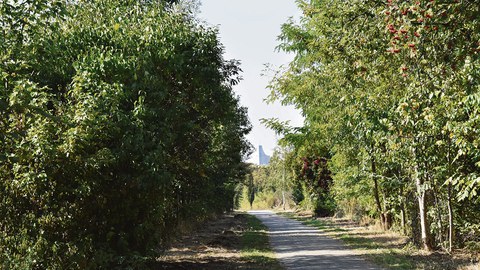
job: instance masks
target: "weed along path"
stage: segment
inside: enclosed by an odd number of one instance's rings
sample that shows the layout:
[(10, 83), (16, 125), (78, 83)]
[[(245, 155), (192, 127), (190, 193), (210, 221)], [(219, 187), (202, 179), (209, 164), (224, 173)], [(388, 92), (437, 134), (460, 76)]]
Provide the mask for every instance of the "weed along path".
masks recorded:
[(270, 243), (277, 257), (286, 269), (311, 269), (334, 270), (381, 270), (382, 268), (373, 265), (365, 260), (353, 250), (345, 246), (341, 241), (329, 238), (313, 227), (305, 226), (301, 222), (293, 220), (277, 215), (271, 211), (249, 211), (249, 214), (255, 215), (263, 224), (269, 228)]

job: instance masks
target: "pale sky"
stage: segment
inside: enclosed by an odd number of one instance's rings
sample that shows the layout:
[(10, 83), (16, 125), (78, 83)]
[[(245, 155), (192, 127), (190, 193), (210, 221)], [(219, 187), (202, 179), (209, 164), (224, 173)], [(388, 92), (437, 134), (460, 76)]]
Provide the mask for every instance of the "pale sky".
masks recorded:
[(235, 92), (240, 98), (241, 105), (248, 108), (249, 116), (253, 129), (247, 138), (255, 146), (255, 151), (250, 157), (249, 162), (258, 164), (258, 146), (262, 145), (267, 155), (272, 155), (277, 139), (275, 133), (261, 124), (259, 119), (276, 117), (283, 121), (290, 120), (292, 126), (302, 126), (303, 119), (298, 111), (291, 107), (285, 107), (278, 104), (267, 104), (263, 101), (269, 94), (267, 86), (272, 74), (262, 76), (266, 64), (271, 64), (275, 69), (281, 65), (288, 63), (294, 56), (279, 52), (274, 49), (279, 43), (277, 37), (281, 31), (281, 25), (291, 17), (298, 20), (300, 13), (294, 0), (201, 0), (201, 4), (199, 17), (211, 25), (218, 26), (221, 41), (225, 47), (225, 59), (240, 59), (244, 80), (238, 85), (234, 87)]

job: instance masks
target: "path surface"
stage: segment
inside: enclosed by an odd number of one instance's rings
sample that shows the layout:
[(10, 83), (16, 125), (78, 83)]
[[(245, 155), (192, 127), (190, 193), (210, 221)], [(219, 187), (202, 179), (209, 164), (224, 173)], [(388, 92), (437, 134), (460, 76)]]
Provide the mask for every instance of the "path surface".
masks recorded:
[(270, 211), (249, 211), (249, 214), (255, 215), (258, 218), (269, 228), (269, 233), (271, 245), (280, 261), (287, 269), (311, 269), (334, 270), (382, 270), (382, 268), (373, 265), (365, 260), (353, 250), (346, 247), (341, 241), (329, 238), (313, 227), (305, 226), (300, 222), (277, 215)]

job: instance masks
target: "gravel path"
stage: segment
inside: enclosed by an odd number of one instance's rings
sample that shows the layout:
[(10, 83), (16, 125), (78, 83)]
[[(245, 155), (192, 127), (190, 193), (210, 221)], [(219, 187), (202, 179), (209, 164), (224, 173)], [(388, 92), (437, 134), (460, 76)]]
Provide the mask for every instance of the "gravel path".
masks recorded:
[(269, 229), (270, 242), (280, 262), (288, 269), (311, 269), (334, 270), (382, 270), (382, 268), (376, 266), (366, 261), (353, 250), (345, 246), (341, 241), (330, 238), (324, 235), (318, 230), (312, 227), (305, 226), (300, 222), (276, 215), (271, 211), (249, 211), (249, 214), (254, 215), (262, 221)]

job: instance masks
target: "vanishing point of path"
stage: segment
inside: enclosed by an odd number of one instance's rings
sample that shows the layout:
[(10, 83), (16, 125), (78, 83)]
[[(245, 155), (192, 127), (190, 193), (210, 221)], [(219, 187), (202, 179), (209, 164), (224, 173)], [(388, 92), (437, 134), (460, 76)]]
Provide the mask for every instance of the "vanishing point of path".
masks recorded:
[(311, 269), (334, 270), (381, 270), (382, 268), (373, 265), (365, 260), (353, 250), (345, 246), (341, 241), (330, 238), (322, 234), (322, 232), (313, 227), (305, 226), (300, 222), (277, 215), (271, 211), (249, 211), (249, 213), (255, 216), (263, 222), (269, 229), (270, 243), (277, 257), (286, 269)]

